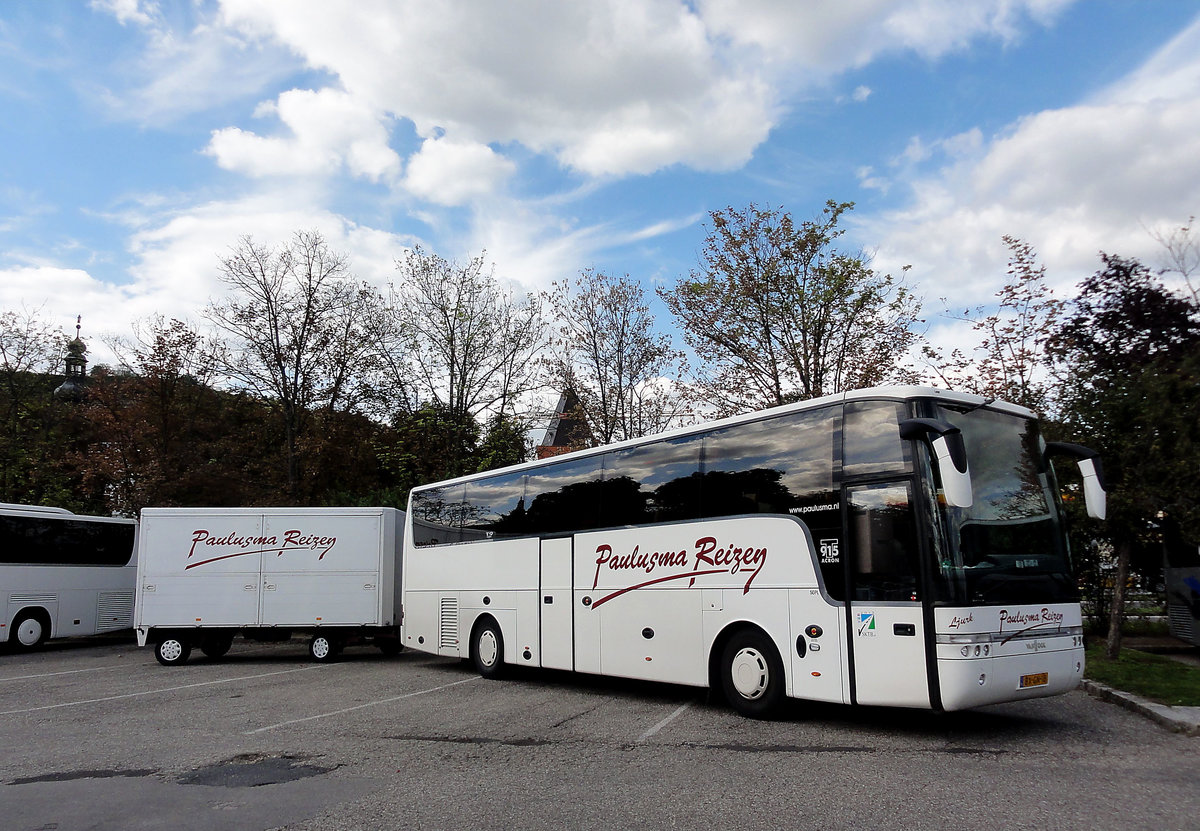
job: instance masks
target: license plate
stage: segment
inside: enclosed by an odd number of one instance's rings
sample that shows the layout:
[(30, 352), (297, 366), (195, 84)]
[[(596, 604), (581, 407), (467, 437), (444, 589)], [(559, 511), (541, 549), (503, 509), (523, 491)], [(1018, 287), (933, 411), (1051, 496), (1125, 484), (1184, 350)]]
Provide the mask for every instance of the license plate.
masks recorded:
[(1019, 686), (1020, 689), (1044, 686), (1048, 684), (1048, 672), (1029, 674), (1021, 676)]

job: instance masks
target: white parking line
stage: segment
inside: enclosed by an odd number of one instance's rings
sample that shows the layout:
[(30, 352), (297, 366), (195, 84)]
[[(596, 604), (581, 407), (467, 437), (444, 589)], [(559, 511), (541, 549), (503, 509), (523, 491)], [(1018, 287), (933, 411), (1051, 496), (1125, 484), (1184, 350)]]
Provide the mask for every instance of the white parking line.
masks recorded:
[(312, 716), (290, 720), (244, 732), (244, 735), (252, 735), (291, 725), (339, 715), (374, 706), (448, 689), (456, 686), (474, 681), (480, 680), (481, 676), (474, 677), (428, 689), (404, 694)]
[(15, 681), (45, 678), (89, 672), (93, 672), (116, 669), (129, 669), (129, 664), (123, 664), (121, 665), (116, 665), (96, 667), (58, 672), (52, 672), (2, 678), (0, 678), (0, 683)]
[(640, 735), (636, 741), (643, 742), (656, 734), (661, 729), (674, 720), (684, 712), (691, 707), (691, 702), (682, 705), (671, 714), (661, 721)]
[(322, 664), (293, 669), (190, 684), (152, 690), (103, 697), (79, 701), (5, 711), (0, 711), (0, 716), (36, 712), (56, 709), (152, 695), (156, 694), (223, 684), (287, 674), (321, 668)]

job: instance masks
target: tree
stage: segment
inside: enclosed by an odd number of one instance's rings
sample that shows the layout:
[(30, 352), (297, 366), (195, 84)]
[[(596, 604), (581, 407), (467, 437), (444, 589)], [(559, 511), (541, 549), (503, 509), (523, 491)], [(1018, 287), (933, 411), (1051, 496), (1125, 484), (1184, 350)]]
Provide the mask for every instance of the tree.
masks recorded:
[(971, 322), (973, 330), (983, 337), (970, 356), (956, 349), (947, 356), (935, 346), (925, 345), (922, 350), (931, 368), (946, 387), (1019, 404), (1044, 414), (1050, 408), (1053, 383), (1049, 370), (1050, 361), (1044, 349), (1064, 313), (1065, 301), (1055, 297), (1045, 282), (1045, 267), (1038, 265), (1034, 248), (1020, 239), (1006, 235), (1002, 239), (1011, 252), (1006, 283), (995, 295), (998, 301), (994, 312), (984, 316), (983, 309), (967, 310), (960, 319)]
[(533, 294), (518, 298), (502, 288), (481, 254), (462, 266), (416, 247), (395, 263), (399, 276), (374, 330), (394, 412), (409, 416), (430, 403), (458, 425), (494, 414), (514, 417), (520, 398), (541, 386), (536, 357), (545, 341), (540, 302)]
[(246, 387), (276, 406), (285, 439), (286, 475), (289, 493), (295, 494), (300, 477), (300, 444), (308, 427), (310, 414), (319, 409), (352, 409), (367, 394), (365, 380), (372, 367), (372, 343), (365, 329), (374, 295), (351, 277), (347, 255), (332, 251), (317, 231), (297, 231), (288, 243), (275, 249), (258, 245), (251, 237), (243, 237), (220, 264), (220, 277), (230, 291), (230, 297), (209, 304), (205, 316), (232, 341), (220, 365), (233, 382)]
[(1196, 235), (1194, 227), (1196, 217), (1189, 217), (1187, 223), (1168, 232), (1151, 232), (1152, 237), (1163, 247), (1165, 263), (1159, 273), (1165, 274), (1172, 273), (1178, 274), (1183, 280), (1194, 301), (1200, 304), (1200, 283), (1196, 282), (1200, 274), (1200, 236)]
[(708, 402), (723, 413), (742, 412), (894, 380), (909, 380), (913, 374), (902, 366), (916, 338), (914, 327), (921, 304), (900, 280), (873, 272), (863, 255), (837, 249), (839, 218), (854, 205), (830, 200), (820, 218), (798, 224), (784, 210), (752, 205), (744, 210), (727, 209), (711, 213), (712, 226), (701, 253), (699, 269), (659, 294), (683, 329), (684, 338), (703, 364), (698, 383)]
[(1108, 481), (1109, 505), (1106, 532), (1117, 558), (1106, 651), (1111, 659), (1119, 653), (1125, 589), (1132, 559), (1139, 548), (1150, 547), (1156, 556), (1162, 552), (1153, 531), (1164, 513), (1180, 525), (1185, 534), (1200, 539), (1200, 308), (1188, 297), (1171, 293), (1138, 261), (1102, 254), (1103, 268), (1085, 281), (1048, 347), (1053, 357), (1062, 364), (1064, 381), (1060, 394), (1063, 417), (1069, 431), (1101, 453)]
[(53, 452), (53, 420), (50, 394), (61, 379), (62, 361), (67, 337), (40, 318), (39, 311), (24, 309), (0, 313), (0, 481), (0, 502), (38, 501), (43, 495), (37, 483), (48, 472), (45, 463), (48, 454)]
[(550, 371), (560, 389), (574, 389), (595, 440), (603, 444), (657, 433), (677, 422), (684, 410), (676, 381), (683, 355), (672, 347), (669, 335), (655, 331), (655, 322), (641, 285), (627, 277), (617, 278), (586, 268), (572, 281), (557, 282), (546, 299), (556, 318), (557, 328)]

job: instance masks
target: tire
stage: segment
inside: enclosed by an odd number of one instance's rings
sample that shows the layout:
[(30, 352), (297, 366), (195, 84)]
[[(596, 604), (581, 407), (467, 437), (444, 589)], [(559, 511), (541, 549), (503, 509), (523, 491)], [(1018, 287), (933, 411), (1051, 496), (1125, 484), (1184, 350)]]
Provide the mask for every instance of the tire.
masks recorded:
[(12, 626), (10, 640), (15, 648), (21, 650), (32, 650), (42, 645), (47, 639), (49, 632), (49, 623), (44, 613), (32, 610), (24, 610), (16, 616)]
[(216, 660), (224, 656), (231, 648), (234, 636), (228, 633), (213, 635), (204, 639), (200, 645), (200, 649), (203, 654), (210, 659)]
[(310, 641), (308, 649), (310, 657), (318, 663), (328, 663), (336, 660), (341, 650), (341, 644), (330, 636), (322, 634), (315, 634)]
[(402, 652), (404, 647), (400, 640), (395, 638), (388, 638), (376, 641), (376, 644), (385, 657), (394, 657)]
[(492, 618), (486, 618), (476, 626), (471, 639), (471, 659), (478, 673), (486, 679), (495, 680), (502, 678), (505, 673), (503, 638), (499, 625)]
[(165, 666), (177, 666), (186, 663), (191, 651), (191, 643), (179, 637), (167, 637), (155, 644), (155, 656), (159, 663)]
[(745, 629), (735, 634), (724, 646), (721, 661), (721, 681), (724, 694), (731, 707), (741, 715), (753, 718), (770, 718), (777, 713), (784, 697), (785, 678), (782, 663), (774, 643), (758, 629)]

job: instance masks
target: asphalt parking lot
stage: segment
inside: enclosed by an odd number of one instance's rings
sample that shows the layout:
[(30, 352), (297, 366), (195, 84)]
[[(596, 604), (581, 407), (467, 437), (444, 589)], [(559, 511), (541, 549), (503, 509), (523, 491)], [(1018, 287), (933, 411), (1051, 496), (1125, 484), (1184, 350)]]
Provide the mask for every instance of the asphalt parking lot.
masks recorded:
[(550, 672), (521, 672), (502, 682), (483, 681), (464, 663), (410, 652), (389, 658), (370, 648), (348, 649), (338, 664), (313, 664), (302, 641), (267, 645), (240, 642), (219, 662), (196, 657), (183, 667), (163, 667), (128, 638), (51, 645), (40, 653), (0, 655), (0, 821), (5, 829), (98, 829), (671, 828), (1006, 828), (1010, 827), (1191, 829), (1200, 825), (1200, 738), (1183, 737), (1082, 693), (952, 714), (838, 707), (795, 702), (782, 720), (763, 722), (742, 719), (698, 690)]

